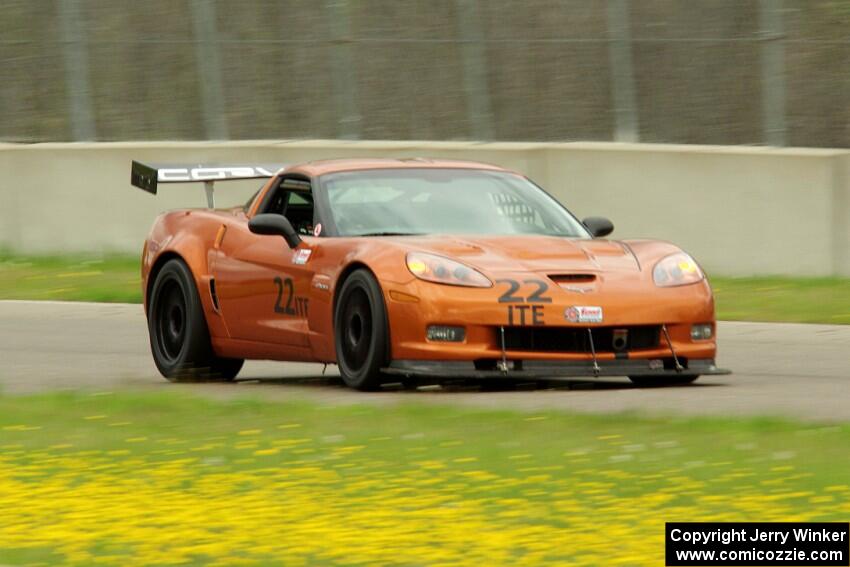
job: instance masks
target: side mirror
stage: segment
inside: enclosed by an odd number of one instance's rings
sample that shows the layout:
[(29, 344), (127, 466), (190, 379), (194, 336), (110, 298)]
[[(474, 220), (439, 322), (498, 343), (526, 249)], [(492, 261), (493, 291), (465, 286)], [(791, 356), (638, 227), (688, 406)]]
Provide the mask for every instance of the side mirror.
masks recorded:
[(612, 222), (606, 218), (600, 217), (587, 217), (582, 222), (592, 235), (594, 237), (601, 237), (606, 236), (612, 233), (614, 229), (614, 226)]
[(250, 219), (248, 226), (249, 230), (253, 233), (263, 235), (277, 235), (283, 237), (290, 248), (296, 248), (301, 241), (301, 239), (287, 218), (279, 214), (259, 214)]

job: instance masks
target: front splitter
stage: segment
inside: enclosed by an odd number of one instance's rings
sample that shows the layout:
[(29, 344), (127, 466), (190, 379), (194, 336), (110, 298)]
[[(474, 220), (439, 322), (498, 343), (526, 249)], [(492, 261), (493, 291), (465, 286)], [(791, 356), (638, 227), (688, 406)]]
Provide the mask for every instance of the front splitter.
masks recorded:
[(412, 377), (418, 376), (425, 377), (456, 378), (557, 379), (561, 378), (615, 376), (692, 377), (703, 375), (731, 375), (731, 370), (716, 367), (714, 360), (688, 360), (687, 367), (679, 370), (672, 368), (659, 368), (648, 359), (640, 360), (628, 360), (598, 361), (596, 366), (590, 361), (523, 361), (520, 368), (513, 367), (510, 361), (507, 370), (476, 369), (473, 361), (407, 360), (396, 360), (381, 371), (388, 374)]

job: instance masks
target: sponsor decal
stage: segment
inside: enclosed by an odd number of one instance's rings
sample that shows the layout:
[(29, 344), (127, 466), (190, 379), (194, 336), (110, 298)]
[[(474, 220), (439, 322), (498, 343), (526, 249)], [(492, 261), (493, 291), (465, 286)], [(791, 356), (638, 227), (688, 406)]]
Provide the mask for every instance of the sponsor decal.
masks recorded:
[(320, 236), (320, 235), (322, 231), (322, 225), (321, 223), (317, 223), (314, 228), (313, 231), (313, 235), (316, 237)]
[(233, 166), (231, 167), (207, 167), (185, 168), (164, 168), (158, 170), (158, 180), (161, 182), (182, 182), (215, 180), (237, 178), (252, 178), (271, 177), (274, 173), (262, 167), (248, 166)]
[(294, 252), (292, 259), (292, 263), (298, 265), (302, 265), (306, 264), (310, 257), (312, 253), (312, 249), (299, 249)]
[(565, 309), (564, 316), (567, 321), (574, 323), (601, 323), (603, 320), (603, 311), (601, 306), (571, 306)]

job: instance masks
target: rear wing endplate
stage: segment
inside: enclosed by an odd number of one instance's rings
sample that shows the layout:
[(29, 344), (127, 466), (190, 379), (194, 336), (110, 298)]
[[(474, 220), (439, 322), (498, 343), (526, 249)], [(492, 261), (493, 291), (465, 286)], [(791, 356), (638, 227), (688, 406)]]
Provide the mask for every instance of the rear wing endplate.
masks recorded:
[(131, 167), (131, 184), (136, 187), (155, 195), (159, 184), (164, 183), (203, 183), (209, 208), (214, 208), (214, 182), (220, 181), (270, 178), (284, 168), (282, 164), (243, 164), (209, 165), (165, 164), (144, 164), (134, 160)]

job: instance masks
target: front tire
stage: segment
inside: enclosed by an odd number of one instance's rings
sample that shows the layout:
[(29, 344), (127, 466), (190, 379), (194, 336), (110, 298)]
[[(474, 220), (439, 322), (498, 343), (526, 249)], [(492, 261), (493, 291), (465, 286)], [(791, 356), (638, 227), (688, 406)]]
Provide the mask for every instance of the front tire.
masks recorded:
[(158, 273), (152, 287), (148, 312), (148, 324), (152, 354), (157, 368), (164, 377), (173, 382), (204, 381), (229, 381), (235, 379), (245, 360), (218, 357), (214, 355), (203, 310), (193, 276), (184, 262), (178, 259), (172, 259), (167, 262)]
[(372, 274), (364, 269), (357, 269), (344, 281), (335, 307), (334, 326), (336, 355), (341, 377), (347, 386), (363, 391), (376, 390), (385, 379), (380, 370), (385, 367), (389, 358), (387, 314), (382, 292), (378, 283)]
[(684, 385), (692, 383), (697, 380), (700, 376), (629, 376), (629, 378), (637, 387), (656, 387), (680, 385)]

